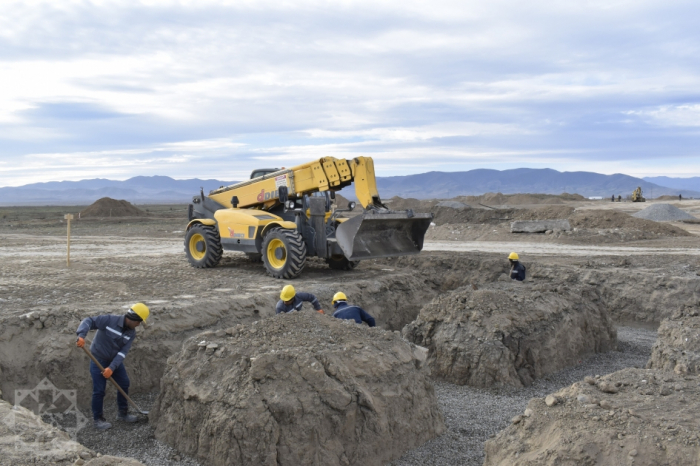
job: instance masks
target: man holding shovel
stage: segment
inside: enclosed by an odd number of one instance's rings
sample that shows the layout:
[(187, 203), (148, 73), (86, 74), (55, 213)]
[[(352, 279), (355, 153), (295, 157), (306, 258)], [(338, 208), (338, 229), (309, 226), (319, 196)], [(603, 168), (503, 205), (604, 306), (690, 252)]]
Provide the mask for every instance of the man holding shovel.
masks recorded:
[[(95, 429), (104, 430), (111, 428), (111, 424), (103, 418), (103, 402), (107, 380), (111, 377), (116, 384), (128, 394), (130, 382), (123, 362), (127, 355), (136, 336), (135, 328), (147, 320), (150, 313), (149, 308), (141, 302), (133, 305), (125, 315), (103, 315), (84, 319), (76, 331), (77, 337), (77, 346), (83, 348), (85, 344), (85, 337), (90, 330), (98, 330), (89, 349), (91, 353), (104, 369), (103, 372), (94, 361), (90, 363), (90, 371), (93, 381), (92, 409)], [(128, 414), (128, 401), (122, 393), (117, 393), (117, 401), (119, 413), (118, 419), (127, 422), (135, 422), (138, 418)]]

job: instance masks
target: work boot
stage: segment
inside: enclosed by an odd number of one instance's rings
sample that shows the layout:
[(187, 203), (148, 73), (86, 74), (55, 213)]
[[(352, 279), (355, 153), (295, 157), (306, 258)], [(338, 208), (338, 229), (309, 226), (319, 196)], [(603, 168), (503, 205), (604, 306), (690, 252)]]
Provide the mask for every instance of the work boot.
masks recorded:
[(119, 420), (124, 422), (133, 423), (137, 421), (137, 417), (133, 415), (128, 414), (128, 412), (121, 412), (117, 415)]
[(94, 419), (94, 425), (95, 429), (100, 430), (106, 430), (112, 427), (111, 423), (107, 422), (104, 418)]

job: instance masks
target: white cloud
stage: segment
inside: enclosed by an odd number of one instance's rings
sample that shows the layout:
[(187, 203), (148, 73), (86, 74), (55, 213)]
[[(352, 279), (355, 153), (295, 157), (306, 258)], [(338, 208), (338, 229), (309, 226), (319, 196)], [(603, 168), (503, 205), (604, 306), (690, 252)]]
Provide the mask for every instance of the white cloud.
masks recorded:
[[(662, 170), (653, 162), (661, 156), (686, 163), (687, 170), (700, 174), (697, 128), (700, 114), (696, 91), (700, 73), (695, 58), (700, 50), (700, 39), (694, 19), (700, 14), (700, 5), (686, 0), (670, 3), (659, 0), (566, 2), (497, 0), (490, 2), (468, 1), (302, 1), (90, 1), (5, 1), (0, 4), (0, 161), (4, 162), (0, 185), (30, 179), (100, 173), (121, 178), (145, 173), (171, 176), (246, 173), (265, 160), (290, 166), (324, 154), (346, 157), (371, 154), (384, 172), (422, 170), (545, 165), (564, 170), (579, 166), (598, 171), (607, 170), (614, 158), (624, 170)], [(70, 166), (71, 175), (59, 170)]]

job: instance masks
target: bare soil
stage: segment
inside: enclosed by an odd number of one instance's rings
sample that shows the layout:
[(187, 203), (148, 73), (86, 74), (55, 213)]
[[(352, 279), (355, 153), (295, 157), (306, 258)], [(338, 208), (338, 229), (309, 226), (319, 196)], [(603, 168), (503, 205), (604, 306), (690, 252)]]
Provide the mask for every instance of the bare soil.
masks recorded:
[[(86, 357), (74, 347), (75, 331), (81, 318), (104, 313), (121, 314), (133, 302), (144, 301), (154, 312), (147, 327), (141, 328), (126, 363), (132, 382), (132, 393), (141, 400), (155, 400), (168, 357), (179, 352), (184, 341), (202, 332), (219, 330), (272, 317), (281, 286), (288, 283), (317, 295), (328, 312), (332, 295), (340, 289), (375, 317), (383, 330), (399, 330), (416, 318), (422, 307), (441, 294), (474, 284), (479, 287), (497, 283), (508, 270), (507, 253), (519, 251), (532, 284), (595, 288), (620, 335), (633, 326), (657, 326), (683, 305), (700, 300), (700, 225), (660, 223), (657, 231), (628, 222), (627, 215), (640, 209), (630, 203), (609, 203), (565, 200), (563, 205), (524, 205), (512, 210), (513, 217), (498, 217), (494, 209), (480, 208), (474, 222), (439, 224), (429, 230), (424, 252), (417, 256), (361, 262), (354, 271), (331, 271), (324, 262), (312, 258), (299, 279), (284, 283), (266, 276), (262, 264), (250, 262), (243, 254), (226, 254), (218, 268), (203, 270), (191, 268), (184, 257), (182, 237), (186, 221), (186, 206), (138, 206), (150, 215), (139, 217), (81, 219), (72, 223), (71, 266), (65, 264), (65, 213), (79, 213), (83, 207), (9, 208), (0, 209), (0, 387), (4, 401), (14, 402), (14, 389), (33, 387), (46, 376), (58, 387), (77, 389), (79, 406), (87, 414), (91, 388)], [(444, 454), (439, 462), (424, 461), (420, 448), (408, 453), (397, 464), (480, 464), (484, 454), (481, 446), (490, 433), (503, 427), (503, 418), (485, 416), (475, 425), (455, 414), (471, 395), (486, 404), (502, 402), (498, 395), (458, 388), (443, 381), (437, 384), (438, 400), (446, 414), (448, 432), (425, 445), (439, 445)], [(94, 450), (119, 456), (132, 456), (147, 464), (195, 464), (192, 460), (174, 453), (159, 456), (150, 454), (164, 445), (152, 438), (129, 449), (130, 426), (115, 426), (113, 438), (99, 438), (85, 430), (81, 440)], [(509, 233), (510, 222), (516, 214), (525, 217), (553, 216), (570, 210), (584, 222), (578, 231), (569, 235), (516, 235)], [(582, 360), (596, 362), (596, 372), (601, 375), (633, 364), (614, 351)], [(696, 215), (700, 204), (684, 201), (676, 206)], [(548, 386), (551, 393), (572, 383), (571, 378), (554, 383)], [(140, 423), (141, 435), (152, 435), (152, 428)], [(526, 387), (513, 396), (534, 396)], [(636, 358), (648, 359), (649, 354), (642, 352)], [(458, 445), (471, 445), (468, 451)]]

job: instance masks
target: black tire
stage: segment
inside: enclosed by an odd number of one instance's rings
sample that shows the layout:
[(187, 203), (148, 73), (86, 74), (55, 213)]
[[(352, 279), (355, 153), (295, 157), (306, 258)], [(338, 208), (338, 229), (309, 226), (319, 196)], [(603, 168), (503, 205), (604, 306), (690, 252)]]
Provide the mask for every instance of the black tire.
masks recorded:
[(251, 262), (258, 263), (262, 262), (262, 254), (258, 253), (246, 253), (247, 258), (248, 258)]
[(186, 256), (189, 262), (193, 267), (200, 268), (208, 268), (215, 267), (219, 262), (223, 253), (219, 235), (215, 227), (201, 224), (194, 224), (187, 232), (184, 243)]
[(337, 255), (326, 259), (326, 263), (328, 264), (331, 269), (338, 270), (351, 270), (355, 268), (360, 261), (350, 261), (344, 256)]
[(305, 267), (307, 250), (302, 237), (297, 231), (288, 229), (274, 228), (267, 234), (263, 240), (262, 249), (262, 259), (268, 274), (275, 278), (288, 279), (297, 277)]

